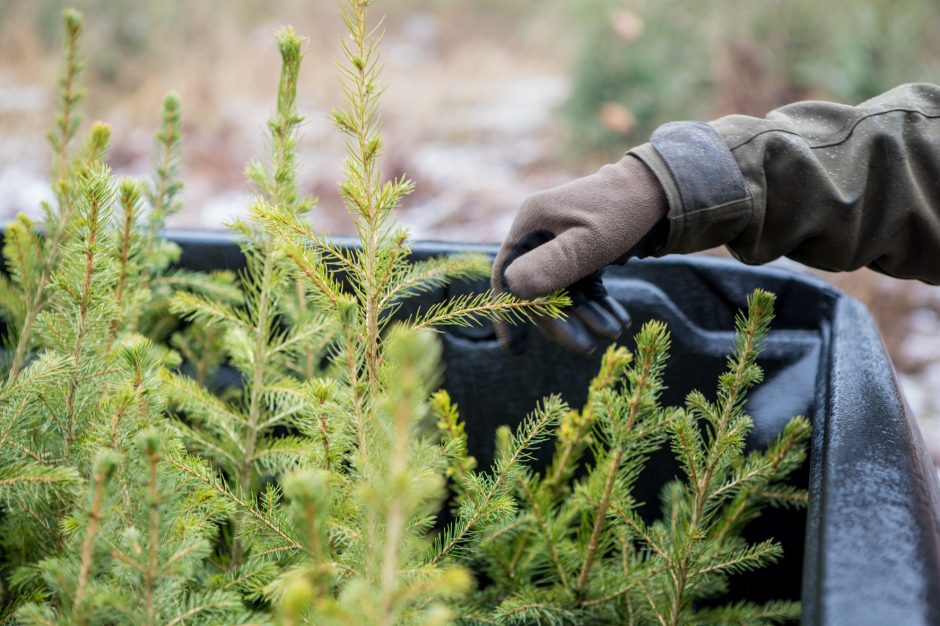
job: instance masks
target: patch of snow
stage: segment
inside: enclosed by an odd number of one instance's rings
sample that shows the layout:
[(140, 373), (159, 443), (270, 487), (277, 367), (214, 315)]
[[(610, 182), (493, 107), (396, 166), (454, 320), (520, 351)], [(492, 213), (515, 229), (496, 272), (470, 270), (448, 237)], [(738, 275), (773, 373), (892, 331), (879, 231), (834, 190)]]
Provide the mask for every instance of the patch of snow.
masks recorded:
[(9, 219), (21, 212), (34, 219), (41, 217), (41, 203), (45, 201), (50, 202), (54, 199), (52, 192), (47, 180), (33, 172), (22, 168), (14, 164), (0, 170), (0, 218)]
[(505, 154), (497, 147), (453, 144), (440, 142), (422, 145), (416, 148), (410, 156), (411, 161), (422, 178), (428, 179), (441, 189), (458, 188), (469, 190), (495, 185), (507, 185), (512, 183), (514, 178), (514, 168), (505, 160)]
[(459, 118), (466, 130), (513, 137), (532, 135), (554, 124), (556, 120), (555, 110), (566, 98), (570, 89), (570, 81), (563, 75), (555, 75), (548, 74), (523, 77), (503, 85), (483, 103), (469, 108)]
[(0, 87), (0, 114), (23, 112), (30, 112), (42, 110), (45, 106), (47, 99), (46, 89), (37, 85), (15, 85)]
[(201, 203), (198, 210), (191, 210), (186, 217), (191, 220), (196, 217), (194, 226), (205, 228), (217, 228), (221, 225), (228, 224), (236, 218), (248, 216), (248, 208), (252, 199), (252, 194), (240, 191), (227, 191), (225, 192), (212, 194)]

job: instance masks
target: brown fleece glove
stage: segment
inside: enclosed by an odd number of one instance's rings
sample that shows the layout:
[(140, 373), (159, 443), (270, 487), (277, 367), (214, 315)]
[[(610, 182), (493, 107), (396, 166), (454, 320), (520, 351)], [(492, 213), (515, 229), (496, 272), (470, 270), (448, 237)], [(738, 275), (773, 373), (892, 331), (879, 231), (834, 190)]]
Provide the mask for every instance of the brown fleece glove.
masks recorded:
[[(608, 297), (601, 281), (601, 268), (625, 257), (648, 254), (665, 239), (667, 198), (656, 177), (642, 161), (629, 155), (616, 163), (604, 166), (597, 173), (534, 195), (523, 203), (495, 260), (492, 281), (493, 290), (508, 291), (521, 298), (529, 299), (548, 294), (558, 289), (567, 288), (572, 298), (572, 307), (566, 320), (540, 318), (537, 326), (551, 339), (572, 350), (583, 353), (593, 352), (601, 341), (613, 341), (630, 324), (629, 315), (617, 302)], [(501, 324), (496, 333), (511, 352), (520, 353), (525, 347), (525, 333)]]

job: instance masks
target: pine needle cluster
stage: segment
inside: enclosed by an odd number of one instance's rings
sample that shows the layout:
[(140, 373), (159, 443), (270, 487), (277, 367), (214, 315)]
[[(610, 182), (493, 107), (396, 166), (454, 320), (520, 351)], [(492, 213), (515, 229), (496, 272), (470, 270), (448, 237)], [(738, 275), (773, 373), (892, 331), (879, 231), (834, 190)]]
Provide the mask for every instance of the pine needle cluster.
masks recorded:
[[(246, 220), (233, 222), (247, 265), (241, 273), (195, 274), (174, 267), (180, 250), (160, 236), (165, 220), (180, 208), (181, 105), (174, 93), (165, 97), (151, 183), (115, 179), (106, 164), (110, 129), (96, 122), (81, 147), (74, 144), (79, 132), (81, 15), (65, 12), (65, 63), (52, 135), (54, 198), (39, 225), (22, 216), (6, 228), (0, 298), (7, 348), (0, 391), (0, 624), (338, 624), (348, 625), (769, 622), (795, 614), (791, 604), (703, 609), (699, 601), (723, 592), (729, 574), (770, 563), (781, 555), (777, 543), (745, 544), (739, 530), (768, 504), (799, 505), (806, 496), (783, 481), (802, 461), (807, 422), (796, 419), (768, 452), (743, 454), (743, 441), (751, 423), (743, 411), (745, 391), (761, 378), (755, 360), (771, 317), (772, 296), (757, 292), (739, 325), (737, 346), (714, 402), (694, 393), (682, 410), (658, 405), (669, 336), (662, 324), (647, 325), (638, 335), (635, 359), (623, 347), (609, 350), (584, 409), (575, 412), (557, 397), (546, 398), (514, 431), (500, 428), (495, 464), (477, 469), (457, 408), (439, 387), (440, 347), (433, 328), (561, 315), (570, 300), (561, 292), (531, 302), (489, 293), (453, 298), (406, 317), (400, 311), (406, 299), (456, 280), (488, 277), (490, 260), (477, 254), (412, 261), (406, 232), (395, 224), (395, 209), (414, 187), (406, 178), (386, 180), (381, 171), (379, 52), (382, 25), (370, 26), (367, 0), (340, 0), (347, 34), (339, 71), (344, 102), (329, 118), (347, 140), (341, 195), (356, 226), (359, 245), (345, 248), (311, 227), (305, 216), (317, 203), (297, 188), (298, 84), (305, 43), (289, 27), (277, 33), (281, 70), (274, 114), (268, 124), (267, 155), (246, 169), (257, 191)], [(663, 520), (644, 521), (630, 491), (648, 456), (669, 441), (687, 475), (666, 487)], [(557, 454), (543, 475), (532, 468), (534, 450), (553, 439)], [(237, 384), (220, 384), (222, 370), (237, 372)], [(447, 505), (453, 521), (445, 527), (438, 512)], [(489, 582), (471, 595), (475, 576)]]

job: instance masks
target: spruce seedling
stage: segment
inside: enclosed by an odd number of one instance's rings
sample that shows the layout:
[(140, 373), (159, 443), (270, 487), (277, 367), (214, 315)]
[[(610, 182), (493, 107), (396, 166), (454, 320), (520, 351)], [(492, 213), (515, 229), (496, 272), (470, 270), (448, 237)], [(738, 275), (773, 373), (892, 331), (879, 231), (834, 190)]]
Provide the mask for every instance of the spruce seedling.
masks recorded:
[[(296, 111), (296, 90), (302, 56), (302, 40), (289, 28), (277, 33), (282, 65), (275, 116), (269, 121), (269, 164), (253, 163), (247, 173), (259, 190), (249, 223), (237, 223), (248, 263), (242, 282), (247, 308), (224, 307), (209, 298), (181, 293), (173, 303), (175, 313), (223, 327), (229, 360), (242, 372), (244, 386), (239, 402), (226, 403), (179, 374), (167, 376), (167, 389), (182, 414), (176, 428), (192, 450), (213, 459), (226, 477), (201, 475), (208, 485), (231, 500), (241, 512), (236, 515), (230, 564), (232, 575), (252, 582), (251, 595), (268, 595), (285, 583), (272, 580), (272, 563), (291, 563), (298, 555), (319, 564), (312, 568), (339, 569), (349, 579), (384, 585), (386, 599), (376, 615), (390, 616), (389, 580), (398, 574), (397, 544), (405, 536), (399, 514), (392, 515), (358, 499), (337, 508), (332, 531), (357, 537), (351, 547), (342, 542), (331, 549), (312, 549), (280, 510), (283, 493), (266, 479), (296, 469), (326, 471), (331, 488), (348, 497), (364, 479), (385, 479), (374, 467), (377, 459), (393, 455), (380, 406), (392, 383), (380, 375), (385, 366), (384, 340), (401, 299), (461, 277), (483, 277), (489, 270), (487, 261), (477, 256), (411, 263), (404, 231), (394, 226), (394, 208), (413, 186), (408, 180), (382, 181), (378, 160), (382, 149), (378, 123), (377, 32), (367, 27), (367, 2), (343, 3), (344, 19), (351, 33), (344, 43), (348, 66), (342, 71), (346, 108), (331, 115), (335, 124), (347, 137), (347, 156), (341, 192), (358, 228), (359, 246), (348, 250), (307, 226), (302, 215), (316, 203), (298, 192), (296, 184), (296, 130), (302, 119)], [(476, 319), (558, 315), (567, 298), (558, 294), (530, 304), (505, 296), (494, 302), (485, 294), (471, 300), (456, 300), (404, 323), (411, 330), (446, 323), (469, 323)], [(411, 466), (410, 471), (434, 476), (441, 470), (437, 454), (419, 457), (429, 466)], [(381, 540), (387, 530), (381, 519), (398, 520), (392, 537)], [(381, 554), (386, 566), (376, 569), (371, 560)], [(415, 494), (403, 493), (400, 508)], [(398, 437), (417, 436), (407, 429)], [(294, 281), (283, 280), (289, 270)]]
[[(690, 393), (684, 408), (662, 407), (658, 402), (670, 337), (662, 323), (650, 322), (637, 333), (635, 356), (618, 346), (607, 351), (581, 411), (566, 411), (556, 432), (556, 453), (543, 476), (527, 472), (518, 479), (519, 509), (509, 520), (491, 526), (470, 558), (495, 583), (465, 609), (469, 623), (505, 624), (614, 623), (648, 624), (779, 623), (799, 617), (799, 603), (773, 602), (763, 605), (743, 603), (701, 610), (696, 603), (722, 593), (729, 575), (771, 565), (781, 557), (780, 545), (772, 540), (750, 545), (740, 537), (741, 528), (766, 505), (799, 506), (806, 502), (806, 492), (786, 484), (786, 476), (804, 462), (809, 423), (796, 417), (767, 451), (744, 454), (744, 440), (753, 424), (744, 411), (746, 391), (761, 380), (761, 370), (756, 361), (772, 318), (773, 295), (758, 290), (749, 298), (747, 314), (737, 320), (735, 350), (719, 380), (717, 401), (712, 402), (699, 392)], [(650, 455), (668, 441), (687, 477), (669, 484), (663, 489), (663, 520), (644, 522), (631, 491)]]
[[(66, 34), (65, 45), (65, 68), (59, 81), (58, 106), (55, 129), (49, 135), (49, 141), (54, 151), (53, 174), (56, 208), (44, 204), (46, 235), (45, 241), (32, 234), (33, 226), (26, 218), (19, 218), (17, 228), (26, 232), (13, 235), (22, 238), (21, 244), (14, 249), (16, 256), (6, 256), (17, 287), (17, 292), (6, 294), (6, 309), (11, 312), (11, 335), (7, 341), (14, 347), (14, 357), (8, 374), (12, 378), (17, 377), (25, 362), (33, 325), (46, 304), (46, 288), (59, 260), (71, 215), (74, 187), (66, 183), (72, 168), (70, 146), (80, 123), (75, 109), (84, 97), (84, 92), (78, 84), (83, 67), (79, 57), (79, 46), (84, 22), (80, 14), (72, 9), (63, 14)], [(107, 143), (106, 133), (102, 130), (93, 136), (91, 154), (103, 151), (103, 145)]]

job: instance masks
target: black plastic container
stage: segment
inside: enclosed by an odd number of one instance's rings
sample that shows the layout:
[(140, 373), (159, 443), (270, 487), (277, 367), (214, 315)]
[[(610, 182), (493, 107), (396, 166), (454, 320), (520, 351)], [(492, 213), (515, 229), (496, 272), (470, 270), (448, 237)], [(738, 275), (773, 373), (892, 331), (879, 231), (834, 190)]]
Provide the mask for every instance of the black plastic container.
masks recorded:
[[(792, 416), (803, 415), (812, 419), (813, 431), (809, 463), (793, 480), (809, 487), (810, 501), (806, 511), (769, 510), (747, 530), (755, 538), (771, 536), (782, 542), (786, 556), (774, 567), (733, 580), (729, 595), (734, 599), (802, 599), (804, 624), (903, 626), (940, 624), (940, 486), (917, 425), (910, 414), (874, 322), (862, 304), (820, 281), (778, 269), (752, 268), (731, 261), (699, 257), (636, 261), (609, 269), (604, 279), (608, 289), (633, 315), (635, 329), (648, 319), (662, 319), (670, 328), (673, 346), (667, 372), (666, 403), (679, 404), (691, 388), (714, 393), (717, 377), (732, 346), (734, 314), (745, 306), (747, 295), (758, 287), (777, 293), (776, 317), (761, 361), (767, 380), (750, 395), (748, 410), (756, 422), (750, 445), (766, 445)], [(490, 460), (496, 426), (516, 423), (545, 395), (558, 392), (574, 405), (581, 404), (600, 358), (573, 356), (530, 332), (530, 349), (521, 357), (510, 357), (501, 350), (490, 327), (444, 331), (445, 386), (456, 401), (467, 424), (471, 450), (483, 464)], [(182, 247), (181, 265), (193, 270), (239, 269), (244, 261), (231, 235), (209, 232), (168, 231), (166, 235)], [(660, 486), (677, 472), (667, 452), (653, 458), (639, 485), (649, 516), (655, 513)], [(417, 242), (412, 249), (417, 258), (468, 251), (495, 253), (495, 247)], [(457, 285), (412, 301), (407, 308), (425, 307), (454, 291), (483, 286)], [(620, 340), (632, 346), (630, 336)]]

